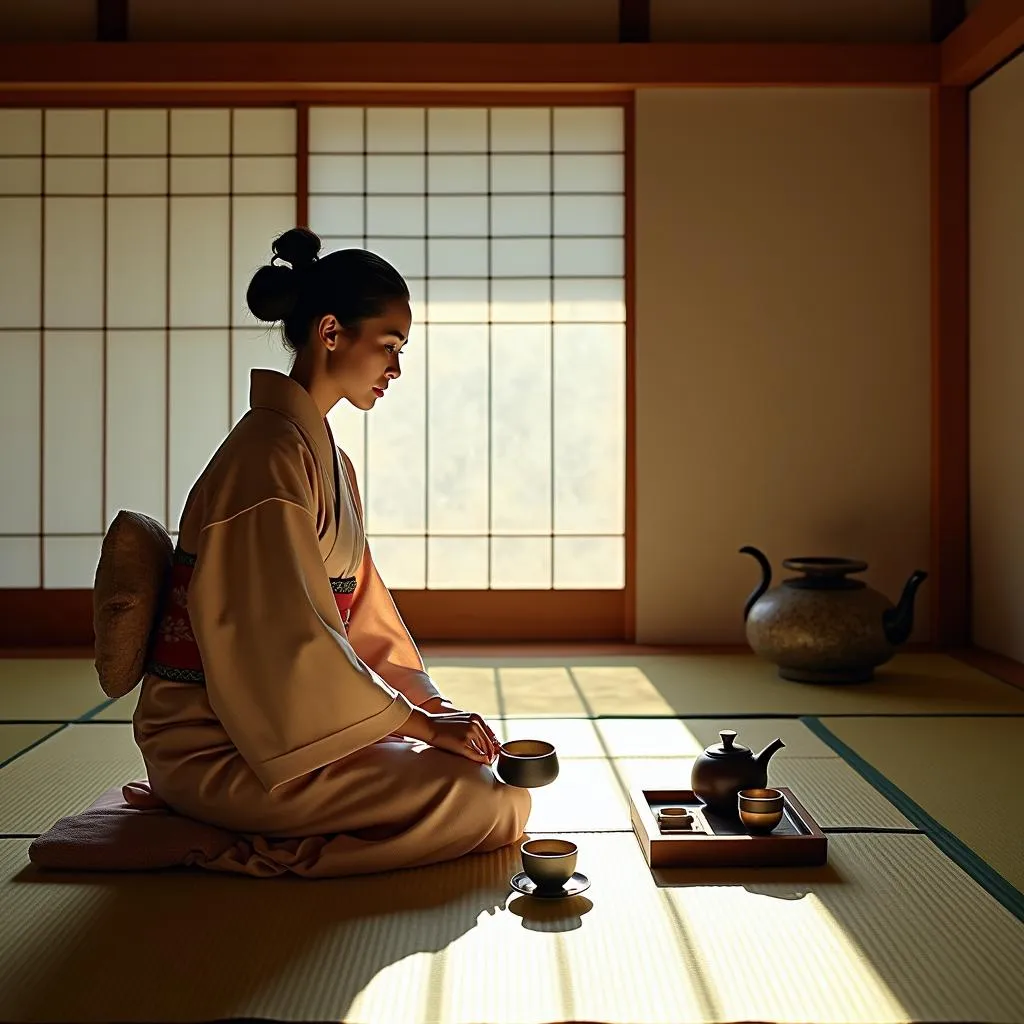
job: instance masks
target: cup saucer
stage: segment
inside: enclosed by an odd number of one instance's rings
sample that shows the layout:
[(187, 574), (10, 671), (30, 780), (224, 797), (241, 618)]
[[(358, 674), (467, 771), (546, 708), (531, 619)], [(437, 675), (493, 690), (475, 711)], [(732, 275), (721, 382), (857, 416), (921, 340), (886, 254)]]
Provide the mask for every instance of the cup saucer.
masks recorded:
[(574, 873), (562, 887), (549, 890), (539, 889), (536, 884), (525, 872), (520, 871), (511, 878), (510, 883), (515, 890), (525, 895), (541, 898), (554, 899), (576, 896), (589, 888), (591, 883), (587, 876), (579, 872)]

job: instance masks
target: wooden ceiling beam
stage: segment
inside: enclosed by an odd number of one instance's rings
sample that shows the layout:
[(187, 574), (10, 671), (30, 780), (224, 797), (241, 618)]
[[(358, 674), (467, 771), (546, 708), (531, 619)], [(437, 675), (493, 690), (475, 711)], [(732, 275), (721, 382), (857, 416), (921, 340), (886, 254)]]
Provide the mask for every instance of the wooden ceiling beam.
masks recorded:
[(53, 89), (154, 88), (255, 88), (284, 85), (295, 91), (339, 88), (376, 90), (436, 88), (462, 89), (571, 88), (610, 89), (686, 86), (917, 86), (937, 83), (939, 74), (939, 48), (931, 44), (797, 44), (651, 43), (625, 46), (618, 44), (479, 44), (433, 43), (381, 44), (322, 43), (0, 43), (0, 91)]
[(973, 86), (1024, 48), (1024, 0), (983, 0), (945, 40), (941, 46), (941, 77), (943, 85)]

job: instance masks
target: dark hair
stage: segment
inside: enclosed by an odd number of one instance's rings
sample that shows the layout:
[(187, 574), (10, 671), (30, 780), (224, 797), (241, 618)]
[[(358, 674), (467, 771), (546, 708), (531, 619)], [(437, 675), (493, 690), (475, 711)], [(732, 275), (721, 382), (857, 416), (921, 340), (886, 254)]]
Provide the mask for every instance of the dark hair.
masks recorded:
[[(285, 341), (296, 352), (306, 344), (311, 323), (332, 313), (343, 327), (354, 330), (362, 320), (380, 315), (389, 302), (409, 298), (408, 286), (399, 272), (384, 259), (367, 250), (355, 248), (333, 251), (320, 258), (321, 239), (308, 229), (296, 227), (275, 238), (271, 263), (258, 269), (249, 284), (246, 295), (247, 305), (257, 319), (267, 322), (282, 322)], [(291, 266), (278, 265), (279, 260)]]

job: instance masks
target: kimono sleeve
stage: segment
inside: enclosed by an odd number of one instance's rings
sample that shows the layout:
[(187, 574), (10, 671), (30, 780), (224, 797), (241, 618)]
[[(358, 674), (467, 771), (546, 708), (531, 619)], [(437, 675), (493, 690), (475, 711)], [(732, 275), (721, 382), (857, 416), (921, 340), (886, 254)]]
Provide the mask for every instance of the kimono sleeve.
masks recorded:
[(314, 520), (308, 509), (290, 501), (273, 497), (202, 531), (187, 605), (201, 654), (210, 704), (233, 743), (268, 791), (350, 754), (400, 730), (413, 710), (408, 700), (356, 655), (346, 636), (322, 559)]
[(421, 705), (441, 694), (425, 670), (421, 656), (404, 623), (389, 591), (377, 571), (367, 542), (357, 578), (357, 587), (348, 625), (348, 636), (359, 657), (393, 687), (405, 695), (413, 705)]
[[(368, 542), (366, 541), (362, 561), (357, 574), (357, 583), (348, 626), (348, 635), (359, 656), (393, 687), (403, 693), (411, 703), (418, 706), (441, 694), (425, 669), (420, 653), (403, 621), (391, 595), (376, 569)], [(353, 465), (340, 448), (339, 455), (348, 478), (357, 509), (362, 518), (362, 507)]]

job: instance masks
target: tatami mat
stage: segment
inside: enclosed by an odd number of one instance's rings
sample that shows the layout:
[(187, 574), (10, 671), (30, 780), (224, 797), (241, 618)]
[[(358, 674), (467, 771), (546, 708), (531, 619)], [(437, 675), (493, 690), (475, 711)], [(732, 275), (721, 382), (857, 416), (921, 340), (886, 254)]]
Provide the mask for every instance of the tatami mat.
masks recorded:
[(97, 707), (107, 699), (99, 685), (93, 663), (85, 659), (0, 659), (0, 722), (33, 721), (71, 721)]
[[(750, 654), (545, 657), (429, 658), (428, 667), (444, 692), (457, 704), (488, 716), (533, 718), (677, 716), (903, 714), (1024, 714), (1024, 692), (944, 654), (903, 653), (881, 668), (874, 683), (847, 687), (828, 687), (797, 684), (778, 679), (774, 667)], [(35, 720), (72, 720), (103, 703), (92, 662), (86, 659), (0, 659), (0, 721)], [(138, 696), (134, 693), (98, 713), (99, 720), (129, 721)]]
[(957, 660), (941, 654), (902, 653), (880, 669), (874, 682), (848, 687), (799, 684), (779, 679), (774, 667), (751, 654), (578, 657), (435, 658), (428, 667), (440, 686), (468, 706), (496, 710), (509, 717), (693, 716), (764, 715), (1024, 713), (1024, 692)]
[(69, 726), (30, 750), (0, 770), (0, 834), (38, 834), (49, 828), (58, 817), (86, 808), (103, 792), (113, 785), (144, 777), (145, 771), (141, 756), (134, 742), (130, 726), (90, 724)]
[(823, 718), (824, 725), (1013, 885), (1024, 892), (1024, 718), (931, 718), (862, 720)]
[(34, 724), (0, 724), (0, 765), (2, 765), (45, 737), (61, 727), (57, 725)]
[(315, 883), (284, 879), (265, 881), (192, 872), (89, 877), (40, 874), (25, 866), (27, 842), (0, 841), (0, 896), (6, 923), (0, 931), (0, 1019), (11, 1022), (192, 1021), (241, 1017), (301, 1021), (533, 1024), (576, 1020), (649, 1024), (750, 1020), (889, 1024), (959, 1020), (1019, 1024), (1024, 1003), (1024, 927), (920, 835), (838, 835), (830, 838), (830, 864), (825, 868), (688, 873), (658, 887), (632, 834), (581, 835), (579, 868), (591, 877), (593, 887), (577, 899), (551, 905), (516, 895), (506, 882), (518, 865), (514, 849), (416, 871)]
[[(144, 775), (144, 766), (133, 739), (131, 725), (88, 723), (68, 726), (0, 771), (0, 834), (31, 834), (43, 832), (58, 818), (83, 808), (104, 790)], [(533, 792), (533, 810), (527, 827), (548, 832), (631, 830), (627, 791), (636, 784), (688, 786), (693, 758), (618, 758), (560, 755), (560, 776), (553, 784)], [(913, 827), (891, 804), (839, 758), (780, 758), (770, 763), (770, 781), (793, 788), (822, 827), (907, 828)], [(590, 722), (550, 720), (543, 736), (558, 744), (576, 734), (577, 751), (601, 750), (581, 743), (582, 726), (591, 727)]]

